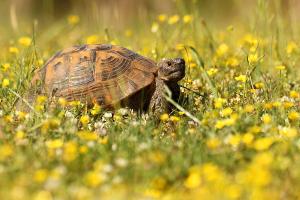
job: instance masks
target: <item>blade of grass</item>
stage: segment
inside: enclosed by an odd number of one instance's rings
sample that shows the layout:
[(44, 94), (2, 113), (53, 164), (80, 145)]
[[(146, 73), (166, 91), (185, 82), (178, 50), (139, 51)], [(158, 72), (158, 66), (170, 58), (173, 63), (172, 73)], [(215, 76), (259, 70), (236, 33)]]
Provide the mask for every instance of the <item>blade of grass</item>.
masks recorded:
[(193, 47), (191, 46), (187, 47), (191, 50), (192, 54), (195, 59), (197, 64), (200, 68), (202, 72), (202, 75), (205, 80), (208, 84), (211, 90), (214, 97), (214, 98), (218, 98), (219, 96), (217, 89), (215, 85), (210, 78), (207, 73), (204, 67), (205, 66), (204, 62), (202, 58), (199, 54), (198, 51)]
[(8, 87), (8, 91), (24, 102), (28, 107), (29, 109), (33, 111), (36, 115), (39, 115), (30, 104), (28, 101), (23, 98), (17, 93), (11, 89), (9, 88)]
[(198, 119), (189, 112), (186, 110), (181, 106), (177, 103), (171, 98), (172, 94), (169, 88), (165, 87), (166, 94), (164, 96), (168, 102), (169, 102), (179, 110), (183, 112), (185, 115), (198, 124), (200, 124), (201, 123), (199, 119)]

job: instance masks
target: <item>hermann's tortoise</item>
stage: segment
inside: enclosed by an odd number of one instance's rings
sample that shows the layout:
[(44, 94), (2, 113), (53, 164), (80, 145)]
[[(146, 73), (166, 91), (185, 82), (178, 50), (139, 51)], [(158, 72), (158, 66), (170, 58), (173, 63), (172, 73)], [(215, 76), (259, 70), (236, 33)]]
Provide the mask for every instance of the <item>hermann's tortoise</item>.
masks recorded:
[(157, 63), (134, 52), (122, 47), (108, 44), (99, 44), (97, 45), (85, 45), (68, 48), (59, 52), (47, 61), (44, 67), (38, 70), (33, 77), (32, 84), (41, 86), (40, 91), (44, 94), (57, 97), (62, 97), (69, 101), (75, 100), (79, 100), (88, 104), (97, 103), (103, 107), (108, 108), (113, 108), (117, 106), (128, 107), (137, 110), (149, 111), (158, 114), (166, 113), (170, 111), (170, 105), (164, 97), (165, 85), (172, 91), (172, 97), (176, 102), (180, 93), (180, 89), (177, 82), (185, 76), (185, 62), (182, 58), (170, 59), (164, 59)]

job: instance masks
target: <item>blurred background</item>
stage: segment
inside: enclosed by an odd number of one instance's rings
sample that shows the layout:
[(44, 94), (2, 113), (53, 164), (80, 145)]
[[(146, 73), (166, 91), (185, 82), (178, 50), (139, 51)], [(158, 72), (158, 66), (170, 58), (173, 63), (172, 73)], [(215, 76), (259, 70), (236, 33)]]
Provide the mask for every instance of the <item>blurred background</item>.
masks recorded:
[[(233, 27), (243, 32), (250, 32), (262, 37), (275, 33), (277, 27), (277, 32), (283, 33), (295, 41), (299, 34), (300, 4), (300, 0), (0, 0), (0, 45), (5, 48), (16, 44), (16, 42), (20, 37), (25, 36), (37, 39), (37, 46), (49, 49), (56, 49), (82, 43), (118, 43), (127, 47), (131, 46), (135, 49), (141, 49), (138, 47), (148, 47), (157, 40), (163, 38), (165, 41), (159, 43), (163, 44), (168, 41), (171, 43), (185, 43), (189, 40), (197, 41), (200, 35), (204, 35), (206, 30), (202, 27), (204, 20), (213, 33), (225, 30), (229, 27)], [(153, 37), (153, 33), (157, 33), (157, 37), (142, 43), (142, 38), (148, 38)], [(193, 22), (182, 24), (176, 22), (185, 20)], [(160, 25), (165, 27), (160, 27), (162, 31), (157, 31)], [(173, 26), (166, 26), (173, 23)]]
[(206, 20), (211, 23), (219, 25), (233, 23), (236, 19), (245, 20), (252, 18), (256, 14), (254, 10), (257, 6), (267, 2), (269, 9), (278, 12), (291, 20), (296, 21), (300, 14), (300, 1), (298, 0), (207, 0), (87, 0), (1, 0), (0, 5), (0, 24), (2, 31), (9, 29), (15, 32), (25, 30), (35, 20), (41, 28), (49, 26), (54, 22), (65, 19), (65, 17), (71, 14), (79, 15), (88, 27), (99, 29), (104, 27), (120, 29), (133, 24), (137, 25), (152, 20), (154, 16), (163, 13), (168, 14), (197, 13)]

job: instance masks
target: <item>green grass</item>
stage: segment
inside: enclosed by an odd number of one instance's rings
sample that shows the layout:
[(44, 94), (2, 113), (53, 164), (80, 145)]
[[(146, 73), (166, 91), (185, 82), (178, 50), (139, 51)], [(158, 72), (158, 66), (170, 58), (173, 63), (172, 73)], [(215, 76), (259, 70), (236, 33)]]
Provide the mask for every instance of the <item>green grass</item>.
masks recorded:
[[(299, 103), (300, 97), (298, 69), (300, 49), (298, 43), (299, 28), (282, 15), (278, 1), (273, 11), (265, 1), (259, 1), (250, 19), (236, 18), (233, 25), (223, 25), (203, 20), (199, 11), (195, 8), (191, 10), (191, 4), (179, 1), (175, 4), (178, 20), (170, 13), (165, 19), (160, 21), (154, 12), (145, 24), (139, 22), (122, 30), (86, 28), (86, 18), (81, 14), (78, 24), (75, 17), (71, 23), (66, 19), (48, 25), (42, 30), (35, 27), (32, 34), (21, 33), (14, 37), (9, 31), (5, 32), (3, 38), (9, 38), (9, 41), (0, 40), (4, 44), (0, 54), (0, 114), (0, 197), (6, 199), (105, 199), (299, 199), (300, 175), (299, 170), (300, 162)], [(40, 67), (58, 50), (76, 44), (88, 43), (112, 43), (127, 47), (157, 61), (164, 57), (184, 57), (187, 64), (186, 77), (180, 82), (182, 86), (181, 105), (180, 109), (162, 117), (162, 121), (158, 125), (151, 114), (138, 115), (127, 109), (118, 109), (112, 116), (109, 111), (88, 108), (82, 103), (71, 102), (72, 106), (66, 106), (67, 102), (55, 99), (50, 106), (50, 98), (40, 96), (32, 103), (26, 96), (31, 89), (30, 82), (35, 70)], [(16, 106), (20, 96), (32, 106), (26, 112), (20, 112)], [(287, 29), (289, 23), (293, 26)]]

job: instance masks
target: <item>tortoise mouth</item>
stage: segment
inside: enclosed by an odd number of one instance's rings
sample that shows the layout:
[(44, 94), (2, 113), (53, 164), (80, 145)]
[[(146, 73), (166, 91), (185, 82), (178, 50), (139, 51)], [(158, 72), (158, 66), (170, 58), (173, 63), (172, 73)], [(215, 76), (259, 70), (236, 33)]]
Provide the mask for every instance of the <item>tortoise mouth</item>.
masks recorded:
[(185, 76), (185, 72), (180, 70), (175, 70), (169, 73), (168, 74), (168, 75), (161, 77), (160, 77), (163, 81), (172, 82), (176, 82), (180, 80)]

